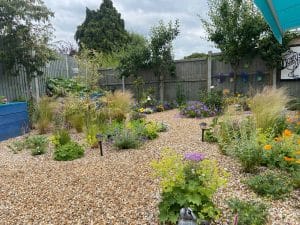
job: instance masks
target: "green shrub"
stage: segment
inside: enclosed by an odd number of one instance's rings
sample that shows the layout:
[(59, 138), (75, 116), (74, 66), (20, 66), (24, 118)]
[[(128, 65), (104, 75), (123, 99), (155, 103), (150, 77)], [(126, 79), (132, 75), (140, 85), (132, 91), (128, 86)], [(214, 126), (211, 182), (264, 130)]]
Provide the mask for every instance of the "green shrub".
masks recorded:
[(207, 91), (200, 92), (200, 102), (204, 103), (205, 105), (211, 109), (215, 109), (219, 111), (223, 110), (224, 102), (222, 91), (216, 91), (212, 90), (211, 92), (207, 92)]
[(270, 197), (276, 199), (282, 198), (283, 197), (287, 195), (291, 192), (293, 188), (292, 183), (289, 177), (284, 174), (278, 173), (271, 171), (249, 178), (246, 182), (248, 186), (258, 194), (264, 196)]
[(134, 111), (131, 113), (130, 120), (138, 120), (143, 119), (147, 116), (145, 114), (135, 111)]
[(29, 136), (25, 141), (26, 148), (31, 150), (31, 154), (34, 155), (40, 155), (45, 153), (48, 145), (48, 140), (45, 136), (39, 135), (35, 135), (37, 136)]
[(26, 148), (26, 145), (24, 141), (14, 141), (9, 145), (6, 147), (10, 148), (13, 152), (14, 153), (16, 154)]
[(96, 136), (99, 132), (99, 128), (98, 126), (93, 124), (94, 125), (88, 125), (90, 126), (86, 127), (85, 131), (86, 139), (87, 143), (93, 148), (97, 148), (98, 146), (98, 141)]
[(147, 138), (151, 140), (152, 140), (158, 137), (158, 127), (156, 123), (152, 122), (148, 122), (145, 126), (144, 132), (143, 135)]
[(290, 130), (286, 129), (281, 136), (268, 140), (266, 144), (263, 148), (264, 148), (263, 155), (263, 160), (264, 164), (270, 167), (277, 167), (284, 170), (290, 171), (294, 171), (300, 169), (300, 163), (299, 165), (300, 155), (298, 149), (299, 149), (299, 145), (298, 141), (300, 140), (300, 136), (293, 133)]
[(217, 218), (219, 214), (219, 210), (215, 206), (212, 201), (212, 197), (213, 195), (219, 187), (226, 183), (226, 180), (224, 179), (225, 173), (219, 169), (216, 162), (214, 161), (204, 159), (203, 153), (189, 153), (185, 155), (185, 158), (170, 149), (167, 148), (162, 151), (162, 156), (160, 160), (151, 162), (156, 177), (160, 178), (160, 185), (162, 188), (161, 200), (159, 204), (159, 216), (160, 222), (165, 223), (175, 224), (178, 218), (178, 213), (181, 208), (189, 206), (197, 216), (199, 220), (212, 220)]
[(210, 129), (205, 130), (204, 137), (204, 141), (211, 143), (214, 143), (218, 141), (217, 137), (215, 136), (213, 131), (212, 128), (208, 128)]
[(139, 147), (140, 143), (138, 136), (133, 132), (127, 129), (121, 129), (117, 134), (114, 139), (114, 145), (119, 149), (134, 149)]
[(270, 127), (274, 127), (275, 124), (278, 119), (282, 116), (286, 106), (290, 99), (287, 94), (287, 93), (286, 89), (282, 88), (277, 89), (271, 88), (266, 88), (268, 87), (264, 88), (262, 92), (256, 94), (250, 101), (250, 107), (256, 121), (256, 124), (258, 128), (263, 128), (261, 129), (265, 130)]
[(84, 150), (78, 143), (74, 142), (70, 141), (72, 142), (69, 142), (64, 145), (59, 146), (55, 149), (54, 154), (54, 159), (58, 161), (67, 161), (74, 160), (80, 158), (84, 155)]
[(298, 98), (299, 99), (294, 99), (288, 102), (288, 109), (294, 111), (300, 111), (300, 99)]
[(252, 201), (242, 201), (238, 199), (231, 199), (227, 202), (231, 210), (233, 215), (238, 214), (238, 221), (237, 225), (263, 225), (267, 223), (267, 218), (268, 214), (266, 205)]
[(291, 175), (293, 184), (295, 188), (298, 188), (296, 189), (300, 188), (300, 169), (298, 170), (297, 170), (293, 172), (292, 173)]
[(71, 138), (68, 131), (66, 129), (62, 129), (57, 131), (56, 131), (54, 135), (51, 138), (52, 143), (57, 147), (63, 145), (64, 145), (70, 142), (71, 140)]
[(166, 123), (162, 122), (161, 123), (157, 123), (157, 131), (160, 132), (166, 132), (168, 129), (168, 125)]

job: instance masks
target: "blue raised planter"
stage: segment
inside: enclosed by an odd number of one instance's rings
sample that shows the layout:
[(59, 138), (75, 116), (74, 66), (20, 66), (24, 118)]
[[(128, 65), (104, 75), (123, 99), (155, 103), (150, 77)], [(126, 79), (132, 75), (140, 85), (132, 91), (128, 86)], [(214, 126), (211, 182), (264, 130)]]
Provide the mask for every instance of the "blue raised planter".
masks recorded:
[(27, 103), (25, 102), (13, 102), (15, 103), (1, 104), (0, 105), (0, 141), (6, 140), (6, 139), (19, 136), (22, 135), (29, 130), (29, 120), (27, 107)]

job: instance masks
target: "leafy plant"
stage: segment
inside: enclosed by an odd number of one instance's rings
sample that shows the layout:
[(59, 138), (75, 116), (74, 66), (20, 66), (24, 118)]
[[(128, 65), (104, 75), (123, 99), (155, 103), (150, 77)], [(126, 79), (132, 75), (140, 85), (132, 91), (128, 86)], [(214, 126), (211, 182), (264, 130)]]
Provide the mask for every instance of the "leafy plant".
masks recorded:
[(200, 220), (204, 219), (209, 220), (215, 219), (218, 215), (219, 211), (212, 202), (212, 197), (216, 190), (226, 182), (224, 178), (226, 173), (219, 169), (215, 161), (205, 159), (202, 153), (190, 153), (185, 155), (185, 159), (180, 155), (167, 148), (163, 150), (161, 159), (157, 161), (153, 161), (151, 164), (156, 176), (160, 178), (160, 184), (162, 188), (161, 200), (159, 204), (159, 210), (160, 212), (159, 217), (161, 222), (168, 222), (172, 224), (175, 224), (178, 218), (178, 212), (183, 207), (190, 207)]
[(90, 126), (86, 127), (85, 131), (86, 139), (87, 143), (93, 148), (97, 148), (98, 146), (98, 141), (96, 136), (99, 132), (99, 129), (97, 125), (93, 124), (94, 125), (88, 125)]
[(13, 152), (14, 153), (16, 154), (26, 148), (26, 145), (24, 141), (20, 140), (21, 141), (15, 140), (17, 141), (13, 141), (11, 144), (10, 143), (7, 147), (11, 149)]
[(262, 129), (265, 130), (269, 128), (270, 127), (274, 127), (274, 126), (278, 120), (278, 119), (284, 115), (285, 106), (286, 106), (290, 99), (287, 94), (287, 93), (286, 89), (282, 88), (276, 89), (265, 87), (262, 91), (262, 92), (257, 93), (250, 101), (250, 107), (255, 119), (257, 127)]
[(217, 91), (211, 90), (213, 91), (209, 92), (204, 91), (200, 92), (200, 102), (204, 103), (208, 108), (212, 110), (216, 110), (220, 112), (223, 108), (224, 104), (223, 96), (221, 91)]
[(32, 155), (40, 155), (45, 153), (48, 145), (48, 140), (45, 136), (41, 135), (38, 135), (34, 136), (29, 136), (25, 141), (26, 148), (30, 149)]
[(65, 129), (60, 129), (62, 130), (57, 130), (54, 135), (50, 138), (52, 143), (57, 147), (63, 145), (64, 145), (70, 142), (71, 140), (71, 138), (68, 131)]
[(284, 174), (278, 173), (271, 171), (269, 171), (262, 174), (249, 178), (246, 182), (248, 186), (258, 194), (264, 196), (270, 197), (276, 199), (282, 198), (283, 197), (289, 194), (293, 189), (292, 183), (290, 178)]
[(146, 122), (145, 128), (143, 134), (145, 137), (151, 140), (152, 140), (158, 137), (158, 127), (156, 123), (152, 122), (148, 122), (147, 124)]
[(114, 139), (114, 145), (119, 149), (134, 149), (139, 147), (140, 143), (138, 136), (133, 132), (127, 129), (121, 129), (116, 135)]
[(238, 158), (245, 172), (254, 172), (256, 171), (256, 167), (260, 165), (262, 161), (262, 156), (263, 152), (259, 143), (257, 139), (257, 133), (255, 127), (250, 119), (241, 122), (239, 129), (238, 135), (234, 137), (234, 142), (233, 140), (227, 152), (237, 158)]
[(80, 158), (84, 155), (84, 150), (78, 143), (71, 141), (63, 145), (58, 146), (55, 150), (54, 153), (54, 159), (58, 161), (69, 161), (74, 160)]
[(237, 199), (231, 199), (227, 202), (231, 210), (233, 215), (236, 214), (238, 215), (238, 223), (235, 225), (263, 225), (267, 223), (267, 219), (268, 213), (267, 208), (265, 204), (252, 201), (244, 201)]
[(157, 131), (160, 132), (164, 132), (168, 131), (169, 127), (168, 124), (167, 124), (163, 122), (159, 123), (157, 123)]

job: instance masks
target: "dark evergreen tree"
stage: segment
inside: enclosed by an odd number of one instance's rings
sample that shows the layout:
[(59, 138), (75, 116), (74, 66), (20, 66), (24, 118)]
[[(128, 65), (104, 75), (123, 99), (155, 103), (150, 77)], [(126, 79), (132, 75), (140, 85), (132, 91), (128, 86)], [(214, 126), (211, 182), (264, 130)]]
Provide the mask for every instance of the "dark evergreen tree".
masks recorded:
[(83, 46), (89, 49), (92, 49), (106, 53), (110, 53), (115, 51), (119, 51), (128, 41), (128, 34), (125, 28), (124, 21), (121, 16), (113, 5), (112, 0), (103, 0), (103, 2), (98, 10), (94, 10), (86, 9), (86, 18), (82, 25), (78, 26), (77, 30), (75, 34), (75, 39), (79, 45), (80, 50)]

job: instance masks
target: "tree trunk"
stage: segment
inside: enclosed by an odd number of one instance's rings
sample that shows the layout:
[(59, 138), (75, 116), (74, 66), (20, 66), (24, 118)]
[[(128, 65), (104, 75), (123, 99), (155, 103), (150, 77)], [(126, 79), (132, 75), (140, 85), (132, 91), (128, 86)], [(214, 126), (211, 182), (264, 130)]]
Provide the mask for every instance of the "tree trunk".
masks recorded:
[(233, 85), (233, 91), (235, 95), (237, 92), (237, 77), (238, 69), (238, 65), (232, 65), (232, 66), (234, 77), (233, 76), (234, 82), (233, 80), (234, 84), (233, 82), (234, 87)]

